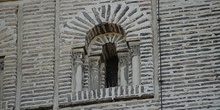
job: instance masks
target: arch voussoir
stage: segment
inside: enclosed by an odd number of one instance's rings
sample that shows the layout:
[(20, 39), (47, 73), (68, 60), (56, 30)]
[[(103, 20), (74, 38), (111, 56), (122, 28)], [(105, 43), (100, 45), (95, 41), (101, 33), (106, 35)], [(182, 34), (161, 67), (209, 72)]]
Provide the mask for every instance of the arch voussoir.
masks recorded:
[[(132, 6), (124, 4), (103, 4), (105, 5), (100, 5), (92, 7), (87, 7), (84, 12), (79, 12), (75, 17), (67, 22), (67, 28), (70, 28), (69, 29), (65, 31), (72, 31), (72, 34), (75, 40), (79, 37), (85, 38), (85, 46), (89, 46), (93, 39), (97, 36), (108, 33), (117, 33), (124, 37), (139, 37), (140, 36), (134, 33), (141, 32), (147, 29), (147, 25), (149, 25), (149, 21), (145, 13), (140, 13), (141, 11), (139, 7), (137, 6)], [(114, 37), (111, 42), (119, 41), (120, 40), (115, 40), (113, 39), (118, 39)], [(125, 39), (129, 40), (129, 38)]]

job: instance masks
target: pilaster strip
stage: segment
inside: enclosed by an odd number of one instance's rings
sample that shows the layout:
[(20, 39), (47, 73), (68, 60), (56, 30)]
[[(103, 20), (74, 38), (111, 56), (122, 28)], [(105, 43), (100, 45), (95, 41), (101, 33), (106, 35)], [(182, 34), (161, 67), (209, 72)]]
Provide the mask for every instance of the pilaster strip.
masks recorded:
[(21, 2), (18, 7), (18, 14), (17, 12), (18, 18), (18, 25), (17, 29), (18, 31), (17, 46), (17, 80), (16, 84), (17, 82), (16, 89), (16, 95), (15, 110), (20, 110), (21, 93), (21, 89), (22, 75), (22, 53), (23, 37), (23, 5)]
[(154, 96), (155, 98), (159, 98), (159, 85), (158, 81), (159, 67), (158, 69), (159, 65), (159, 55), (158, 51), (159, 53), (158, 38), (158, 31), (157, 16), (157, 0), (152, 0), (152, 22), (153, 38), (153, 79), (154, 85), (153, 83), (154, 87)]
[(60, 12), (60, 1), (58, 0), (56, 0), (55, 6), (56, 4), (55, 11), (55, 63), (54, 78), (54, 93), (53, 106), (53, 110), (58, 110), (59, 108), (59, 86), (58, 88), (59, 82), (59, 75), (58, 77), (59, 73), (60, 57), (59, 53), (60, 51), (60, 28), (59, 30), (60, 22), (60, 18), (59, 20)]

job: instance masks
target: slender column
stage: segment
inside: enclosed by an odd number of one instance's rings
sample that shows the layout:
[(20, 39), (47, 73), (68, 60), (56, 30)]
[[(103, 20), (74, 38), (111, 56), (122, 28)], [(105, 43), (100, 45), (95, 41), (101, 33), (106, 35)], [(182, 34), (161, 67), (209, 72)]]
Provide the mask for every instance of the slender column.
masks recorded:
[(129, 44), (131, 51), (132, 65), (132, 79), (133, 85), (140, 85), (140, 53), (139, 46), (139, 42), (135, 42), (137, 41), (133, 42), (129, 42)]
[(126, 86), (128, 83), (128, 53), (126, 52), (122, 53), (118, 53), (119, 61), (119, 66), (118, 70), (119, 80), (120, 81), (119, 85), (122, 86)]
[(101, 68), (99, 66), (100, 56), (91, 56), (93, 57), (89, 57), (89, 59), (90, 63), (89, 61), (90, 67), (90, 90), (93, 90), (101, 88), (100, 87), (100, 79), (99, 75), (100, 77), (100, 72), (99, 68)]
[(159, 45), (158, 40), (159, 42), (158, 33), (159, 33), (158, 30), (158, 25), (157, 21), (158, 23), (157, 18), (158, 20), (157, 16), (158, 12), (157, 8), (158, 6), (157, 7), (157, 2), (159, 2), (158, 0), (154, 0), (150, 3), (152, 3), (152, 23), (153, 39), (153, 78), (154, 96), (155, 98), (159, 98), (159, 82), (158, 84), (159, 80), (158, 82), (159, 75), (158, 77), (159, 71), (158, 72), (159, 68), (159, 47), (158, 43)]
[(58, 110), (59, 108), (59, 74), (60, 58), (60, 27), (59, 29), (60, 25), (60, 0), (56, 0), (55, 3), (56, 1), (55, 6), (56, 4), (55, 11), (55, 39), (54, 37), (55, 43), (54, 42), (55, 46), (54, 44), (55, 48), (55, 58), (54, 73), (54, 91), (53, 106), (53, 110)]
[(22, 29), (23, 23), (23, 4), (19, 4), (18, 9), (18, 29), (17, 27), (18, 31), (17, 47), (17, 80), (16, 85), (17, 83), (16, 88), (16, 96), (15, 100), (16, 98), (15, 105), (15, 110), (20, 110), (21, 98), (21, 90), (22, 74), (22, 53), (23, 37), (23, 29), (22, 31), (23, 27)]
[(82, 86), (83, 86), (82, 82), (83, 76), (83, 61), (84, 51), (81, 47), (81, 49), (74, 49), (73, 52), (73, 67), (72, 82), (72, 89), (74, 92), (81, 91), (82, 91)]

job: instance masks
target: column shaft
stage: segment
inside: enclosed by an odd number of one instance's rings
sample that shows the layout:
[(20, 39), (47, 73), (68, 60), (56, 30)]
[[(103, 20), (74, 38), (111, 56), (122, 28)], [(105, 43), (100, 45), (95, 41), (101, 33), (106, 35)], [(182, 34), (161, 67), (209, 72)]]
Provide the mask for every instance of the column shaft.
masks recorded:
[(129, 42), (129, 44), (131, 51), (132, 65), (132, 81), (133, 85), (140, 85), (141, 80), (140, 77), (141, 76), (140, 73), (140, 68), (141, 70), (140, 65), (140, 52), (139, 45), (139, 41), (131, 41), (133, 42)]
[(133, 85), (140, 85), (140, 60), (139, 56), (133, 56), (132, 59), (132, 71), (133, 75), (132, 77), (133, 81), (132, 79), (133, 82)]
[(100, 56), (94, 56), (89, 58), (90, 62), (89, 61), (90, 65), (90, 90), (95, 90), (100, 88), (100, 72), (99, 68), (100, 70), (99, 64)]
[(118, 69), (119, 81), (120, 81), (119, 84), (121, 86), (126, 86), (128, 83), (128, 56), (127, 58), (128, 54), (127, 52), (125, 53), (118, 53), (119, 59), (119, 71)]
[(73, 67), (72, 82), (72, 88), (73, 92), (82, 91), (83, 81), (82, 83), (83, 77), (83, 62), (84, 50), (82, 49), (74, 49), (73, 52)]

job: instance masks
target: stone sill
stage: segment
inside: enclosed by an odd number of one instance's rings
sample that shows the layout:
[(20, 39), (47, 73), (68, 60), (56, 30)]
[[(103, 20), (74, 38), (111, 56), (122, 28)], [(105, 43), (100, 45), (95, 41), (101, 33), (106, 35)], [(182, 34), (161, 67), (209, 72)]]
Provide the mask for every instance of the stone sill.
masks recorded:
[[(59, 108), (73, 107), (87, 105), (102, 103), (113, 102), (122, 101), (126, 101), (136, 99), (153, 99), (154, 97), (153, 90), (151, 90), (145, 85), (139, 85), (137, 86), (123, 86), (107, 88), (97, 89), (99, 90), (85, 91), (80, 91), (74, 94), (72, 98), (72, 102), (62, 103), (59, 104)], [(48, 107), (31, 108), (27, 108), (24, 110), (52, 110), (53, 106), (46, 106)]]
[(94, 104), (107, 103), (112, 102), (123, 101), (127, 101), (135, 99), (139, 100), (137, 99), (150, 99), (154, 98), (153, 95), (154, 94), (144, 94), (141, 96), (135, 96), (125, 97), (115, 98), (114, 100), (110, 98), (100, 99), (95, 100), (83, 101), (85, 102), (81, 101), (82, 102), (67, 103), (60, 104), (59, 108), (60, 106), (60, 108), (73, 107), (79, 106), (90, 105)]
[(89, 91), (80, 91), (74, 94), (72, 98), (72, 102), (67, 104), (67, 103), (60, 104), (60, 106), (61, 108), (79, 106), (84, 105), (88, 105), (93, 104), (110, 102), (123, 101), (135, 99), (147, 99), (154, 98), (153, 90), (149, 90), (149, 88), (145, 85), (139, 85), (137, 86), (121, 86), (117, 87), (105, 88)]

